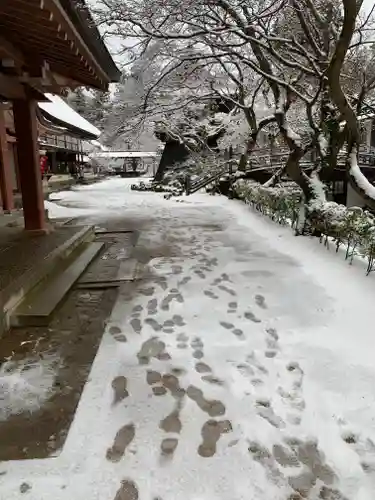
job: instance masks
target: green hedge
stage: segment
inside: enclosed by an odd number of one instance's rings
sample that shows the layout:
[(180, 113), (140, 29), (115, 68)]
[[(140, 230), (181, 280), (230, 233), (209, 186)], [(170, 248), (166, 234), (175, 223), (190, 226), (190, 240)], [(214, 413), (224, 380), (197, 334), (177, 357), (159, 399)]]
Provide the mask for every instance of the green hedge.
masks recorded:
[[(367, 274), (375, 270), (375, 217), (369, 212), (357, 207), (348, 208), (334, 202), (314, 202), (308, 209), (308, 224), (314, 232), (320, 234), (320, 239), (328, 248), (330, 240), (334, 242), (337, 253), (340, 247), (345, 248), (345, 257), (352, 263), (354, 255), (359, 255), (367, 260)], [(266, 187), (253, 181), (239, 180), (234, 183), (234, 190), (238, 198), (249, 204), (258, 211), (268, 216), (277, 222), (297, 229), (302, 197), (302, 193), (299, 187), (293, 183), (287, 183), (274, 187)]]

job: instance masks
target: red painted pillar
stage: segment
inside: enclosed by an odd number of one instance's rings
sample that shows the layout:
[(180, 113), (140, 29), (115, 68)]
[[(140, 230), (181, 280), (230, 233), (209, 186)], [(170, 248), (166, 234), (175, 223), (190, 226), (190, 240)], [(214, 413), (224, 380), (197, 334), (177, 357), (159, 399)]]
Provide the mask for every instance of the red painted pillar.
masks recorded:
[(0, 201), (5, 212), (11, 211), (14, 207), (13, 194), (11, 174), (10, 167), (11, 169), (8, 145), (7, 138), (4, 111), (0, 106), (0, 186), (1, 194)]
[(25, 228), (26, 230), (44, 233), (46, 230), (42, 181), (40, 169), (36, 110), (37, 102), (29, 99), (17, 99), (13, 101), (13, 109), (15, 129), (17, 140), (17, 153), (20, 185), (21, 189)]

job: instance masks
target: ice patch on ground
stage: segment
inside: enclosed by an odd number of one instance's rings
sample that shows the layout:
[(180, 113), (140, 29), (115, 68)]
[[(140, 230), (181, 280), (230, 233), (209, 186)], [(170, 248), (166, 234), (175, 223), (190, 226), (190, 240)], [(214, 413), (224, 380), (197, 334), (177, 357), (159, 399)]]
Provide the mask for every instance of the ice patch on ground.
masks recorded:
[(0, 421), (6, 420), (12, 415), (16, 415), (25, 412), (33, 412), (37, 410), (50, 398), (53, 393), (53, 388), (59, 361), (55, 356), (48, 355), (38, 360), (28, 358), (19, 362), (10, 360), (3, 363), (0, 369)]

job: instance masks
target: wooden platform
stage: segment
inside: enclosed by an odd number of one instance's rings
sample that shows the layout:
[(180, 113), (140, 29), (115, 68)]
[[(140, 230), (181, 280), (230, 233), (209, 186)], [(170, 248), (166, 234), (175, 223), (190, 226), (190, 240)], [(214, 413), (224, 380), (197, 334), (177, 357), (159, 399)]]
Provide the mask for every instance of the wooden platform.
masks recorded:
[(0, 335), (10, 327), (10, 316), (25, 298), (27, 294), (62, 266), (72, 253), (76, 252), (80, 245), (94, 239), (94, 228), (90, 226), (58, 226), (50, 235), (30, 237), (19, 227), (10, 227), (0, 228)]
[(34, 289), (11, 315), (10, 320), (11, 326), (39, 326), (48, 324), (54, 311), (57, 308), (74, 284), (103, 247), (105, 243), (97, 242), (83, 244), (66, 262), (66, 266), (61, 268), (58, 272), (53, 274)]

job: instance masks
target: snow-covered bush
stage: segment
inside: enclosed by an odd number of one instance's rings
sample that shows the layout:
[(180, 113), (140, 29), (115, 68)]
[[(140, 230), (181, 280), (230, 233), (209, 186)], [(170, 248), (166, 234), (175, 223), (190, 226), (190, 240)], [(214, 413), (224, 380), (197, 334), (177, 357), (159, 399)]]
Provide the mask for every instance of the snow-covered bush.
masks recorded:
[(131, 190), (136, 191), (140, 191), (144, 192), (147, 191), (154, 192), (167, 193), (168, 197), (173, 196), (178, 196), (182, 195), (184, 191), (184, 187), (182, 183), (176, 180), (174, 180), (167, 184), (163, 183), (158, 183), (154, 182), (148, 183), (141, 182), (137, 184), (131, 184)]
[(293, 227), (296, 223), (298, 219), (299, 207), (302, 193), (299, 187), (293, 183), (285, 183), (276, 187), (265, 187), (256, 182), (240, 179), (234, 183), (234, 190), (237, 196), (245, 202), (250, 204), (255, 208), (278, 222), (283, 224), (290, 223)]
[[(346, 258), (352, 262), (355, 255), (360, 255), (368, 260), (367, 275), (375, 269), (375, 217), (367, 211), (357, 207), (348, 208), (343, 205), (332, 202), (314, 201), (307, 207), (310, 227), (321, 234), (320, 240), (324, 242), (327, 247), (332, 239), (336, 246), (336, 252), (342, 246), (346, 248)], [(266, 187), (254, 181), (240, 179), (234, 183), (234, 189), (237, 197), (251, 205), (257, 210), (270, 217), (281, 224), (290, 224), (293, 228), (297, 224), (302, 197), (302, 193), (299, 187), (293, 183), (283, 183), (275, 187)]]

